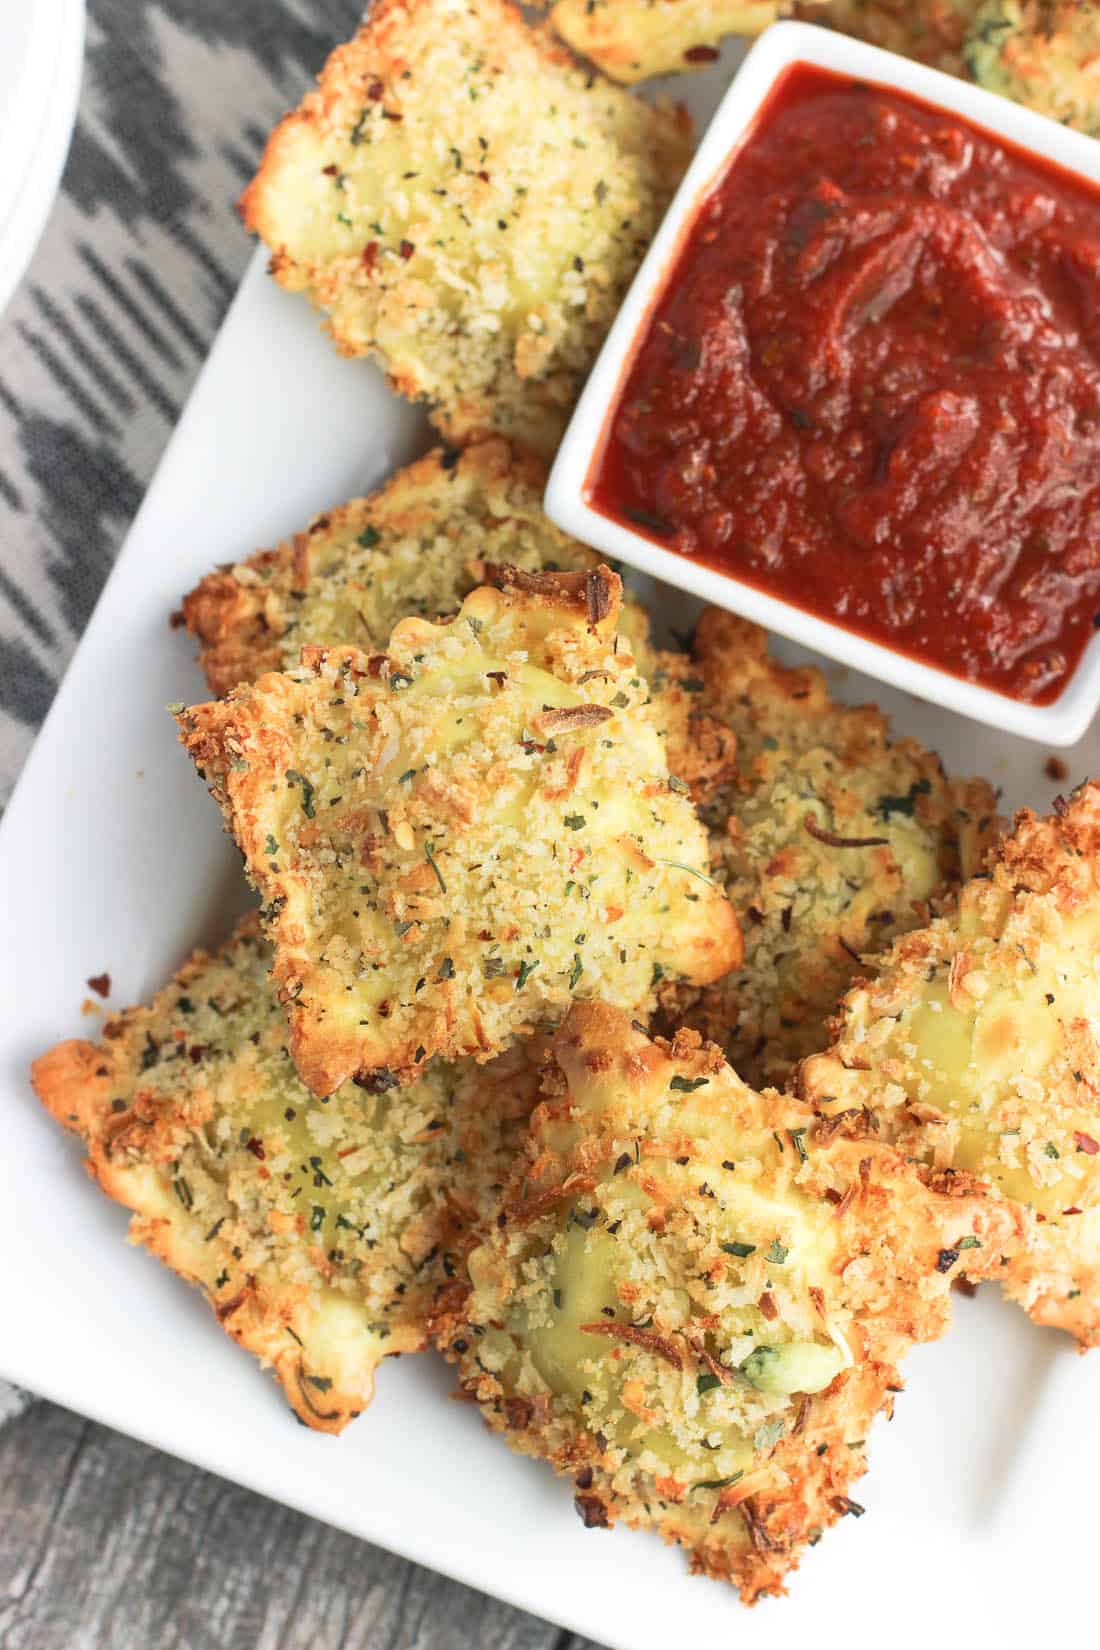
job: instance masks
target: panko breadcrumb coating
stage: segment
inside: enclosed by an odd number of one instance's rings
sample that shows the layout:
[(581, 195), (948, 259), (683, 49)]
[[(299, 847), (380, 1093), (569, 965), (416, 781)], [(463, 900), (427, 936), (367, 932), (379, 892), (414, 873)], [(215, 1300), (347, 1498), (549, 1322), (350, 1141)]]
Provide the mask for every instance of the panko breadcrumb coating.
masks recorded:
[[(415, 613), (428, 618), (451, 616), (477, 583), (495, 582), (504, 565), (529, 571), (596, 570), (597, 555), (556, 527), (542, 511), (547, 472), (541, 461), (494, 437), (457, 452), (439, 448), (393, 475), (378, 492), (325, 512), (287, 542), (207, 575), (181, 603), (188, 629), (201, 643), (200, 661), (211, 691), (219, 696), (268, 672), (295, 668), (303, 645), (383, 648), (396, 622)], [(702, 710), (698, 669), (689, 657), (651, 648), (647, 613), (634, 601), (623, 603), (620, 625), (653, 692), (655, 714), (666, 743), (669, 767), (700, 800), (732, 773), (734, 736)]]
[(965, 74), (964, 49), (968, 34), (981, 0), (830, 0), (824, 11), (809, 0), (795, 4), (795, 14), (805, 20), (818, 21), (881, 47), (957, 75)]
[(848, 1492), (864, 1470), (868, 1425), (900, 1389), (896, 1363), (913, 1341), (934, 1338), (947, 1327), (952, 1278), (1000, 1271), (1002, 1249), (1018, 1241), (1018, 1215), (962, 1174), (927, 1184), (902, 1156), (851, 1119), (823, 1123), (794, 1098), (752, 1092), (695, 1033), (682, 1032), (672, 1045), (648, 1040), (622, 1012), (591, 1003), (575, 1006), (554, 1040), (541, 1103), (533, 1114), (526, 1154), (507, 1190), (503, 1212), (468, 1258), (472, 1290), (449, 1286), (435, 1333), (488, 1422), (520, 1451), (547, 1459), (576, 1485), (576, 1508), (587, 1526), (645, 1525), (689, 1549), (694, 1569), (734, 1582), (747, 1602), (784, 1589), (784, 1579), (826, 1526), (858, 1507)]
[(513, 452), (505, 441), (491, 438), (459, 452), (438, 448), (397, 472), (376, 492), (324, 512), (287, 542), (207, 575), (181, 604), (188, 629), (201, 643), (200, 663), (212, 692), (218, 696), (267, 672), (295, 668), (303, 645), (354, 645), (370, 650), (383, 649), (396, 622), (415, 613), (429, 619), (452, 614), (481, 579), (479, 563), (507, 563), (529, 571), (588, 570), (599, 566), (594, 553), (558, 529), (541, 510), (547, 471), (538, 459)]
[(575, 997), (600, 995), (639, 1012), (649, 1011), (662, 978), (703, 984), (727, 971), (741, 954), (737, 919), (709, 874), (707, 840), (681, 778), (670, 774), (646, 683), (617, 625), (622, 581), (604, 569), (592, 574), (512, 574), (502, 585), (474, 590), (449, 625), (408, 618), (394, 630), (387, 654), (317, 649), (299, 673), (266, 676), (221, 701), (179, 713), (182, 737), (222, 808), (263, 900), (279, 996), (289, 1012), (292, 1056), (307, 1086), (323, 1095), (357, 1074), (407, 1082), (432, 1056), (487, 1058), (562, 1012)]
[(1090, 135), (1100, 135), (1100, 8), (1091, 0), (831, 0), (823, 11), (810, 0), (803, 0), (795, 12), (975, 83)]
[(695, 646), (702, 687), (702, 709), (727, 726), (737, 739), (737, 780), (705, 799), (704, 816), (711, 824), (714, 868), (742, 922), (745, 952), (737, 971), (701, 992), (665, 991), (666, 1023), (684, 1018), (723, 1046), (734, 1068), (751, 1084), (783, 1083), (801, 1058), (827, 1045), (826, 1021), (869, 955), (927, 919), (930, 899), (977, 869), (998, 828), (995, 797), (984, 781), (948, 780), (937, 757), (912, 739), (891, 739), (886, 717), (874, 706), (848, 707), (833, 701), (819, 669), (783, 667), (768, 656), (766, 633), (732, 614), (710, 608), (700, 619)]
[(53, 1117), (84, 1140), (89, 1172), (105, 1193), (134, 1212), (129, 1235), (205, 1294), (225, 1332), (273, 1369), (298, 1417), (311, 1428), (339, 1433), (370, 1401), (376, 1365), (387, 1355), (421, 1350), (434, 1293), (460, 1270), (470, 1227), (480, 1221), (510, 1166), (538, 1085), (534, 1057), (518, 1049), (488, 1067), (434, 1065), (411, 1087), (373, 1095), (349, 1084), (321, 1103), (303, 1087), (286, 1052), (286, 1024), (267, 987), (270, 955), (251, 916), (215, 955), (196, 952), (150, 1006), (130, 1009), (106, 1023), (103, 1042), (65, 1041), (35, 1062), (32, 1083)]
[(978, 8), (963, 51), (970, 75), (979, 84), (1094, 137), (1100, 135), (1100, 7), (1092, 0), (988, 0)]
[(316, 91), (274, 131), (259, 173), (241, 200), (244, 220), (272, 249), (272, 274), (290, 290), (304, 291), (326, 312), (335, 343), (344, 354), (377, 356), (399, 393), (431, 403), (433, 419), (450, 441), (494, 430), (549, 455), (558, 443), (569, 410), (688, 160), (691, 133), (685, 116), (648, 106), (581, 68), (542, 28), (531, 28), (506, 0), (378, 0), (354, 39), (331, 56)]
[(554, 27), (572, 48), (619, 82), (633, 83), (645, 78), (696, 69), (716, 59), (718, 43), (728, 35), (757, 35), (789, 8), (779, 0), (557, 0), (550, 13)]
[(1028, 1243), (1003, 1273), (1004, 1288), (1037, 1322), (1067, 1329), (1085, 1347), (1100, 1344), (1100, 784), (1091, 782), (1044, 820), (1024, 810), (987, 874), (972, 879), (962, 892), (958, 909), (897, 942), (872, 984), (858, 983), (840, 1005), (833, 1047), (802, 1064), (799, 1095), (829, 1117), (866, 1111), (901, 1149), (943, 1171), (958, 1169), (980, 1175), (1027, 1217)]

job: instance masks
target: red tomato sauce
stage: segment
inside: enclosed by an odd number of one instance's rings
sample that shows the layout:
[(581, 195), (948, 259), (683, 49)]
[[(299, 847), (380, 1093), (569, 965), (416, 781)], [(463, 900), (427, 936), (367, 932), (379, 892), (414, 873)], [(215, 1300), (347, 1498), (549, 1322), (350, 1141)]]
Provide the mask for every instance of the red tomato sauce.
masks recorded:
[(590, 504), (668, 547), (902, 652), (1021, 700), (1046, 703), (1059, 695), (1100, 619), (1100, 189), (907, 95), (799, 64), (789, 71), (691, 224), (624, 377), (587, 484)]

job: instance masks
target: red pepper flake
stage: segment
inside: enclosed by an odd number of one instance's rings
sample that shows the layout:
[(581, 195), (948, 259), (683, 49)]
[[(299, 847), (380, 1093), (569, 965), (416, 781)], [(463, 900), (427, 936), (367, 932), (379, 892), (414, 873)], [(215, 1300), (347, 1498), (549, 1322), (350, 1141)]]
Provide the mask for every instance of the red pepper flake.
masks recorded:
[(330, 176), (334, 176), (338, 175), (338, 166), (333, 162), (322, 169), (323, 175)]
[(1056, 783), (1064, 782), (1069, 776), (1069, 770), (1067, 764), (1059, 757), (1051, 755), (1044, 764), (1044, 772), (1047, 778)]
[(1083, 1212), (1081, 1208), (1077, 1206), (1072, 1206), (1062, 1211), (1064, 1216), (1079, 1215)]
[(515, 1396), (505, 1400), (504, 1408), (508, 1427), (512, 1430), (524, 1430), (529, 1426), (534, 1414), (534, 1406), (530, 1400), (521, 1396)]
[(379, 248), (379, 244), (375, 239), (366, 244), (363, 251), (361, 260), (363, 267), (372, 272), (377, 263)]
[(262, 1162), (266, 1160), (266, 1155), (265, 1150), (260, 1140), (255, 1137), (250, 1137), (246, 1144), (246, 1149)]
[(1095, 1155), (1100, 1151), (1100, 1144), (1091, 1136), (1083, 1132), (1075, 1131), (1073, 1137), (1078, 1149), (1090, 1156)]
[(698, 45), (687, 49), (684, 53), (684, 60), (690, 63), (699, 64), (712, 62), (718, 60), (720, 54), (717, 48), (705, 45)]
[(605, 1322), (583, 1324), (578, 1327), (582, 1333), (609, 1337), (636, 1345), (662, 1359), (679, 1371), (683, 1366), (683, 1359), (677, 1347), (667, 1338), (657, 1332), (626, 1324)]
[(822, 828), (811, 813), (804, 818), (804, 827), (811, 836), (826, 845), (839, 848), (866, 848), (889, 845), (890, 838), (881, 836), (863, 837), (844, 837)]
[(766, 1290), (762, 1294), (758, 1302), (759, 1309), (766, 1320), (773, 1321), (778, 1317), (778, 1308), (771, 1292)]
[(586, 1528), (610, 1528), (606, 1506), (597, 1496), (578, 1494), (574, 1500), (574, 1505)]
[(193, 1044), (189, 1049), (189, 1057), (193, 1065), (200, 1064), (208, 1052), (209, 1045)]
[(86, 982), (89, 988), (102, 998), (107, 998), (111, 991), (111, 978), (108, 972), (89, 977)]
[(400, 257), (407, 262), (413, 255), (415, 251), (414, 244), (403, 238), (399, 246), (399, 251)]
[(375, 102), (380, 101), (384, 94), (384, 88), (383, 83), (379, 80), (375, 80), (368, 88), (367, 95), (370, 100)]

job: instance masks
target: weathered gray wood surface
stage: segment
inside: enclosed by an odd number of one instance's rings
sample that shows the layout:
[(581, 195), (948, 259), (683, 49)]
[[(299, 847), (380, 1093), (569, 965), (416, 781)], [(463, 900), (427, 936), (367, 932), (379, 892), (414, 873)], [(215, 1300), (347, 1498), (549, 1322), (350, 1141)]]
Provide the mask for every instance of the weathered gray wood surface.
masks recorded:
[(589, 1643), (44, 1402), (0, 1432), (0, 1650), (595, 1650)]

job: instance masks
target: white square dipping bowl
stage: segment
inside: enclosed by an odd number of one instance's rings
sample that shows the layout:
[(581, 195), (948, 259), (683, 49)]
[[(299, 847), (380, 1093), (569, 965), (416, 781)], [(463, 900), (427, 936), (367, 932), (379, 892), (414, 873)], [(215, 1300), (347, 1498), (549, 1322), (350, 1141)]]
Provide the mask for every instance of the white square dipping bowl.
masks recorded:
[(1100, 143), (995, 94), (899, 56), (814, 25), (780, 21), (762, 35), (741, 66), (717, 110), (619, 311), (578, 403), (553, 466), (545, 497), (545, 510), (559, 526), (591, 546), (670, 585), (679, 587), (864, 673), (985, 724), (1054, 746), (1070, 746), (1082, 736), (1100, 705), (1100, 633), (1092, 638), (1058, 699), (1041, 706), (1019, 701), (924, 663), (661, 546), (652, 539), (594, 509), (589, 501), (589, 477), (602, 451), (604, 431), (656, 300), (702, 203), (721, 179), (778, 79), (789, 66), (805, 63), (911, 95), (960, 117), (1023, 150), (1100, 185)]

